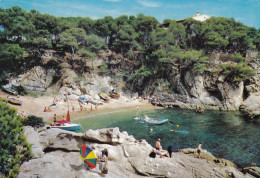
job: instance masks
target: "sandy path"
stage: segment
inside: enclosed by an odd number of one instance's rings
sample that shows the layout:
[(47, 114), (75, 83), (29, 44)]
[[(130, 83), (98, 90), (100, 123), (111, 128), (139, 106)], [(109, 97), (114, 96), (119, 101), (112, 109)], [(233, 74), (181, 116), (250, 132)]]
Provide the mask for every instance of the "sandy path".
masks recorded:
[[(137, 105), (140, 109), (151, 108), (157, 108), (149, 104), (147, 100), (141, 102), (137, 99), (129, 99), (122, 97), (118, 98), (120, 99), (111, 99), (109, 103), (103, 103), (103, 105), (99, 105), (97, 109), (98, 110), (95, 110), (95, 106), (91, 104), (85, 104), (84, 106), (84, 110), (80, 112), (80, 107), (78, 103), (78, 101), (69, 101), (69, 104), (72, 121), (74, 117), (75, 118), (92, 115), (99, 113), (108, 112), (120, 109), (130, 109), (134, 111), (135, 111)], [(54, 114), (57, 114), (58, 118), (58, 120), (62, 118), (63, 115), (66, 115), (68, 106), (68, 103), (63, 101), (57, 102), (57, 108), (51, 110), (53, 111), (49, 112), (43, 112), (44, 108), (49, 106), (53, 103), (54, 97), (47, 96), (43, 96), (36, 98), (35, 98), (28, 96), (20, 96), (18, 99), (22, 100), (23, 102), (22, 106), (13, 105), (9, 104), (13, 107), (17, 108), (19, 114), (23, 111), (26, 113), (29, 113), (35, 115), (39, 117), (42, 117), (45, 122), (52, 122)], [(4, 97), (8, 96), (8, 94), (4, 93), (5, 92), (0, 91), (0, 95)], [(75, 110), (73, 113), (72, 109), (72, 106), (74, 106)], [(13, 96), (9, 95), (10, 96), (15, 98), (17, 97)], [(91, 105), (92, 107), (92, 112), (91, 109)], [(60, 100), (60, 98), (57, 99)]]

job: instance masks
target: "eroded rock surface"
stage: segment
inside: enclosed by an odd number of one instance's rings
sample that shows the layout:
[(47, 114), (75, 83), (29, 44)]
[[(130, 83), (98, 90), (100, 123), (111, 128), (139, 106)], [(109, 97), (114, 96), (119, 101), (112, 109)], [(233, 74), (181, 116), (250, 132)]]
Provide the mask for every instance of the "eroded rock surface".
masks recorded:
[[(25, 133), (28, 139), (28, 142), (32, 144), (32, 151), (34, 155), (34, 158), (22, 164), (20, 170), (19, 177), (100, 177), (100, 172), (98, 167), (90, 170), (88, 170), (81, 161), (79, 152), (81, 144), (88, 144), (94, 147), (98, 157), (100, 155), (102, 150), (106, 147), (109, 152), (109, 172), (105, 177), (140, 177), (145, 176), (176, 177), (251, 177), (247, 174), (244, 174), (235, 169), (232, 163), (226, 160), (224, 161), (215, 157), (205, 150), (202, 151), (202, 159), (193, 158), (196, 154), (194, 149), (181, 150), (181, 152), (173, 153), (173, 158), (151, 158), (148, 156), (153, 147), (144, 140), (139, 141), (135, 140), (133, 136), (129, 136), (126, 132), (120, 132), (118, 128), (113, 128), (94, 130), (87, 130), (84, 134), (65, 131), (58, 129), (46, 129), (39, 132), (27, 126)], [(219, 162), (215, 163), (217, 159)]]

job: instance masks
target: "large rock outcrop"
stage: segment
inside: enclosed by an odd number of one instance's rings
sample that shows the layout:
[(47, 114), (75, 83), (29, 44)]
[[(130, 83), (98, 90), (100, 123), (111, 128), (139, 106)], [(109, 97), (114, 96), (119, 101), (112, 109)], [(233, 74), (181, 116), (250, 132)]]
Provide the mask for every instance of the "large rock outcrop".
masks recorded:
[(259, 52), (251, 52), (247, 54), (247, 60), (252, 68), (255, 70), (255, 76), (254, 76), (251, 78), (250, 79), (248, 85), (246, 85), (245, 90), (246, 91), (248, 96), (241, 106), (240, 108), (243, 113), (249, 117), (253, 119), (255, 119), (260, 118), (260, 61), (259, 56), (260, 56)]
[(25, 87), (26, 86), (35, 86), (44, 88), (48, 88), (50, 85), (53, 79), (54, 73), (55, 75), (55, 70), (51, 69), (46, 69), (40, 66), (35, 66), (35, 67), (31, 69), (25, 73), (20, 75), (15, 78), (11, 78), (10, 81), (10, 85), (18, 86), (20, 85)]
[[(144, 140), (138, 141), (133, 138), (133, 136), (129, 136), (126, 132), (120, 132), (118, 128), (112, 128), (96, 130), (87, 130), (84, 134), (65, 131), (58, 129), (47, 129), (39, 131), (39, 132), (27, 126), (25, 134), (27, 135), (28, 142), (32, 144), (32, 150), (35, 157), (31, 160), (22, 164), (20, 170), (18, 177), (98, 177), (100, 176), (98, 168), (88, 170), (81, 160), (79, 154), (79, 149), (82, 144), (88, 144), (94, 147), (98, 157), (105, 146), (109, 152), (109, 172), (105, 177), (139, 177), (143, 176), (170, 177), (250, 177), (246, 174), (244, 174), (235, 169), (231, 164), (217, 164), (206, 159), (198, 159), (183, 153), (185, 151), (173, 153), (173, 158), (151, 158), (148, 156), (153, 147)], [(210, 155), (209, 157), (216, 159), (213, 155), (203, 150), (203, 155)]]

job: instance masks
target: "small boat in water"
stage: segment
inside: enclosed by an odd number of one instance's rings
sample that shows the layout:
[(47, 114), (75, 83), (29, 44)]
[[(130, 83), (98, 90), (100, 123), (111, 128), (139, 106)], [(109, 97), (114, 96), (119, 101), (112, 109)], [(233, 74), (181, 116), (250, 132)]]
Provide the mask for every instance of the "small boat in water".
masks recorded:
[(18, 105), (22, 105), (22, 100), (20, 100), (13, 98), (8, 98), (8, 102), (12, 104)]
[(158, 124), (162, 124), (168, 121), (168, 119), (160, 118), (149, 118), (146, 116), (144, 116), (144, 120), (146, 123), (160, 125)]

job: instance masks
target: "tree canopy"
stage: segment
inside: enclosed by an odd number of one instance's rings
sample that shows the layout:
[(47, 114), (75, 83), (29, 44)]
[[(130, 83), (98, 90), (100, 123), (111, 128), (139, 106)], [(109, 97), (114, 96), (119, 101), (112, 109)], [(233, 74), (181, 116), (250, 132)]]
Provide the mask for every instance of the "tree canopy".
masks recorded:
[[(42, 14), (38, 11), (34, 9), (28, 12), (17, 6), (10, 8), (0, 9), (0, 37), (1, 45), (4, 51), (0, 55), (2, 56), (1, 61), (13, 62), (18, 61), (21, 56), (21, 50), (25, 51), (29, 54), (36, 54), (37, 57), (42, 58), (42, 52), (47, 49), (60, 50), (71, 53), (71, 61), (73, 65), (74, 53), (93, 59), (97, 57), (96, 53), (100, 50), (107, 48), (120, 54), (133, 60), (136, 53), (142, 53), (142, 63), (139, 67), (146, 66), (155, 74), (163, 74), (164, 73), (168, 63), (175, 64), (179, 62), (183, 62), (192, 61), (192, 69), (197, 72), (201, 72), (205, 71), (207, 61), (205, 56), (213, 52), (235, 53), (244, 55), (247, 50), (260, 50), (260, 31), (252, 27), (248, 27), (232, 18), (216, 17), (212, 17), (204, 22), (197, 21), (191, 18), (181, 23), (171, 19), (165, 19), (163, 23), (169, 23), (169, 28), (165, 29), (161, 27), (160, 22), (154, 17), (141, 14), (134, 16), (122, 15), (116, 18), (109, 16), (95, 20), (88, 17), (57, 17), (46, 14)], [(186, 58), (189, 53), (200, 56), (195, 62)], [(238, 56), (229, 60), (237, 62), (242, 59)], [(6, 48), (11, 50), (8, 56)]]

